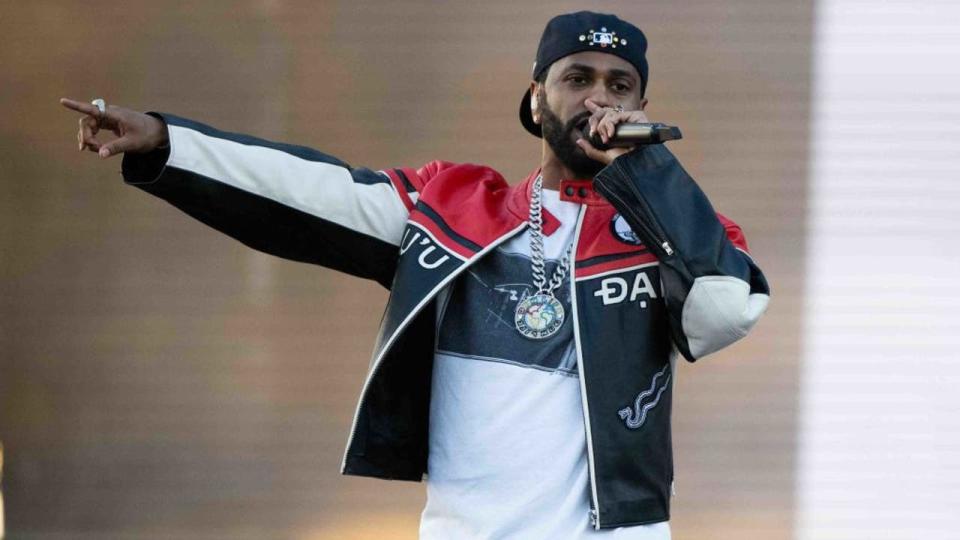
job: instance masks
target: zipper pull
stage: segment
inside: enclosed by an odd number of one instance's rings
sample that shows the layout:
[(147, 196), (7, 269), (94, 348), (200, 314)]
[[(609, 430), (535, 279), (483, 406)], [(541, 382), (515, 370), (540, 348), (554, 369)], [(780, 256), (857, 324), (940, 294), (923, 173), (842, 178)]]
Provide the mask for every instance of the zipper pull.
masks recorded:
[(595, 509), (591, 508), (589, 511), (590, 522), (591, 526), (595, 529), (599, 529), (598, 518), (597, 512)]
[(664, 250), (668, 256), (672, 256), (674, 252), (674, 251), (670, 245), (669, 242), (665, 241), (661, 244), (661, 246)]

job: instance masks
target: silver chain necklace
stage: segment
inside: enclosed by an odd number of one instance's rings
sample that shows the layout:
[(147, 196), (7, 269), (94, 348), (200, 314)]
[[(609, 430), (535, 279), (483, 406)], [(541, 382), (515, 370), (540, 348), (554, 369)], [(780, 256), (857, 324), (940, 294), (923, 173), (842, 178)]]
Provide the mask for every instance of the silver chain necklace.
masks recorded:
[(552, 293), (561, 283), (569, 268), (571, 251), (573, 242), (568, 246), (564, 256), (547, 284), (545, 272), (545, 258), (542, 228), (542, 175), (538, 175), (533, 186), (529, 215), (531, 246), (531, 263), (534, 286), (538, 289), (535, 293), (525, 297), (518, 303), (515, 313), (515, 326), (523, 336), (532, 339), (545, 339), (556, 333), (562, 325), (565, 317), (565, 312), (562, 304)]

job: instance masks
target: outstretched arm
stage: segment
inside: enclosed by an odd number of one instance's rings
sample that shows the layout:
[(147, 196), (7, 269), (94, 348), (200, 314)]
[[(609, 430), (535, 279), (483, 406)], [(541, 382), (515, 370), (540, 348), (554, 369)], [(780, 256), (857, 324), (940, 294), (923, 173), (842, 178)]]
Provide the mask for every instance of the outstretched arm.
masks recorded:
[[(393, 278), (401, 235), (420, 180), (404, 181), (403, 171), (387, 173), (352, 167), (336, 158), (306, 147), (273, 142), (241, 134), (227, 132), (170, 114), (143, 113), (111, 105), (103, 114), (91, 105), (71, 100), (60, 100), (63, 105), (84, 114), (78, 135), (80, 150), (88, 149), (105, 158), (124, 152), (122, 167), (124, 181), (167, 201), (197, 219), (260, 251), (294, 260), (318, 264), (374, 280), (389, 288)], [(111, 129), (119, 138), (104, 144), (95, 138), (99, 129)]]

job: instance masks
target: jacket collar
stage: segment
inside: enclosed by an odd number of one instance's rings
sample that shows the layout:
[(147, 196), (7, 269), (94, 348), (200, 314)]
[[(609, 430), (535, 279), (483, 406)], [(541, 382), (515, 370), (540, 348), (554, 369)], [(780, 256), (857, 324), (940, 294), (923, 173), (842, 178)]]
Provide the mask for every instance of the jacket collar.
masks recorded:
[[(593, 189), (593, 180), (562, 180), (560, 186), (560, 200), (595, 206), (603, 206), (610, 204)], [(510, 212), (523, 221), (528, 220), (530, 203), (533, 185), (536, 178), (540, 171), (538, 167), (522, 182), (510, 188), (511, 192), (507, 200), (507, 206)], [(544, 234), (549, 236), (559, 228), (560, 221), (545, 208), (542, 209), (543, 229)]]

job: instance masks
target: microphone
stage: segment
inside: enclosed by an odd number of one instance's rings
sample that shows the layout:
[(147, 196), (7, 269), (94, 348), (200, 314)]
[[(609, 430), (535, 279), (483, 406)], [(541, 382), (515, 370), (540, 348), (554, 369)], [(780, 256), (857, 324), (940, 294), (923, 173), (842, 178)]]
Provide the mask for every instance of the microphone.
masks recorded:
[(596, 149), (606, 150), (617, 147), (621, 148), (630, 147), (637, 145), (660, 144), (666, 141), (682, 139), (682, 134), (678, 127), (666, 125), (662, 123), (623, 123), (616, 126), (615, 135), (605, 145), (597, 133), (587, 139)]

